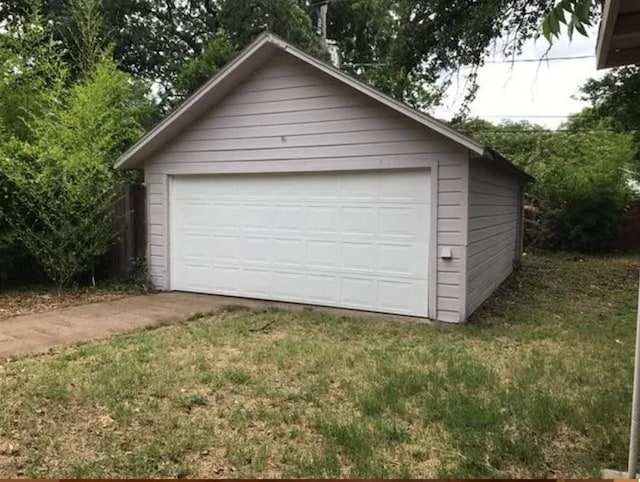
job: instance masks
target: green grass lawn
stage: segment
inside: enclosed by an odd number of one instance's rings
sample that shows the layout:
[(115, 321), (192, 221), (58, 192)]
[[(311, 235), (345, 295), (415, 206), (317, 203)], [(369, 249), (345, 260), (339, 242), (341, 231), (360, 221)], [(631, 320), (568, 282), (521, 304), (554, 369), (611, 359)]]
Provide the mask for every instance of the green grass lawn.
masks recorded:
[(249, 311), (237, 307), (185, 323), (136, 333), (67, 350), (52, 356), (28, 357), (0, 365), (0, 476), (59, 477), (516, 477), (598, 477), (602, 468), (626, 468), (638, 263), (630, 257), (580, 258), (565, 256), (527, 256), (521, 269), (466, 326), (424, 325), (331, 316), (317, 312)]

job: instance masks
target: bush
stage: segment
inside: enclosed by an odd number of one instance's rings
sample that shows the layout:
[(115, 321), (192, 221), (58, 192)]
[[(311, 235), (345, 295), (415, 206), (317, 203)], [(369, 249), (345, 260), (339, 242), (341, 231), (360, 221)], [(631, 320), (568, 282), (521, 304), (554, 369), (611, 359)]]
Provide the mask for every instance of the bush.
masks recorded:
[(536, 182), (527, 186), (526, 205), (525, 247), (593, 253), (618, 250), (623, 212), (632, 195), (629, 183), (633, 176), (634, 157), (633, 142), (629, 135), (612, 132), (607, 121), (589, 119), (588, 112), (574, 117), (557, 131), (552, 131), (525, 122), (494, 125), (486, 121), (477, 120), (464, 123), (458, 126), (492, 146), (536, 178)]
[[(119, 185), (131, 178), (113, 170), (113, 164), (120, 153), (143, 133), (141, 122), (155, 110), (147, 96), (148, 88), (117, 69), (109, 51), (99, 52), (91, 50), (86, 72), (77, 80), (70, 77), (59, 45), (51, 41), (47, 27), (38, 15), (9, 25), (8, 31), (0, 35), (0, 99), (0, 196), (0, 215), (3, 222), (0, 226), (0, 265), (6, 273), (11, 266), (7, 258), (18, 246), (28, 253), (59, 288), (69, 284), (77, 276), (93, 269), (97, 261), (107, 253), (117, 236), (117, 221), (114, 217), (114, 205), (118, 199)], [(13, 118), (20, 118), (19, 130), (9, 127)]]

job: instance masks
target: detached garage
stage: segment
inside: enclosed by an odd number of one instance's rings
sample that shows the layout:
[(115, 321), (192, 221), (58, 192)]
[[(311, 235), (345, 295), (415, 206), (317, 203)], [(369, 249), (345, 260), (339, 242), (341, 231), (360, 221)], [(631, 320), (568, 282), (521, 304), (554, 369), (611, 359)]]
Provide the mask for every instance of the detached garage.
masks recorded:
[(116, 168), (144, 168), (148, 202), (148, 266), (157, 288), (339, 307), (456, 322), (464, 321), (510, 273), (522, 250), (523, 185), (532, 178), (491, 149), (428, 116), (390, 98), (268, 33), (263, 35), (117, 160)]

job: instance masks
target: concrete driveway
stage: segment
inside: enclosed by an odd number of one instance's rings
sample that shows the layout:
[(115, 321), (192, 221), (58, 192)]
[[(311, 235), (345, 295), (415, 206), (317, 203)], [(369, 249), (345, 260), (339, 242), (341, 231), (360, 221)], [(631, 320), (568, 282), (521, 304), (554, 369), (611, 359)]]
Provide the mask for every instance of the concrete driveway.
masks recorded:
[[(261, 308), (272, 307), (301, 310), (309, 305), (179, 292), (163, 292), (83, 305), (40, 313), (19, 316), (0, 321), (0, 364), (4, 359), (17, 355), (32, 353), (44, 353), (57, 348), (109, 337), (115, 334), (124, 333), (140, 328), (178, 321), (183, 321), (193, 314), (214, 311), (230, 305), (241, 305), (250, 308)], [(426, 319), (334, 308), (313, 306), (312, 309), (338, 315), (374, 318), (407, 322), (432, 323)]]
[(121, 299), (78, 306), (46, 312), (19, 316), (0, 321), (0, 360), (15, 355), (29, 353), (42, 353), (56, 348), (108, 337), (114, 334), (126, 332), (160, 323), (183, 320), (194, 313), (211, 311), (238, 301), (232, 298), (185, 293), (172, 292), (130, 297)]

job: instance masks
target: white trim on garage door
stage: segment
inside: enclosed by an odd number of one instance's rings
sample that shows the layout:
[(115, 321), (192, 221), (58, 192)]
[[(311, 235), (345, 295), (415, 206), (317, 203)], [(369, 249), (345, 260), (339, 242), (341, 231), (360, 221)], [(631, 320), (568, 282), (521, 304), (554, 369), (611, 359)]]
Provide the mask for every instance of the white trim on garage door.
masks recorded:
[(429, 317), (429, 266), (432, 187), (429, 169), (401, 169), (394, 170), (306, 173), (172, 176), (170, 186), (170, 289), (177, 290), (339, 307), (423, 317)]

